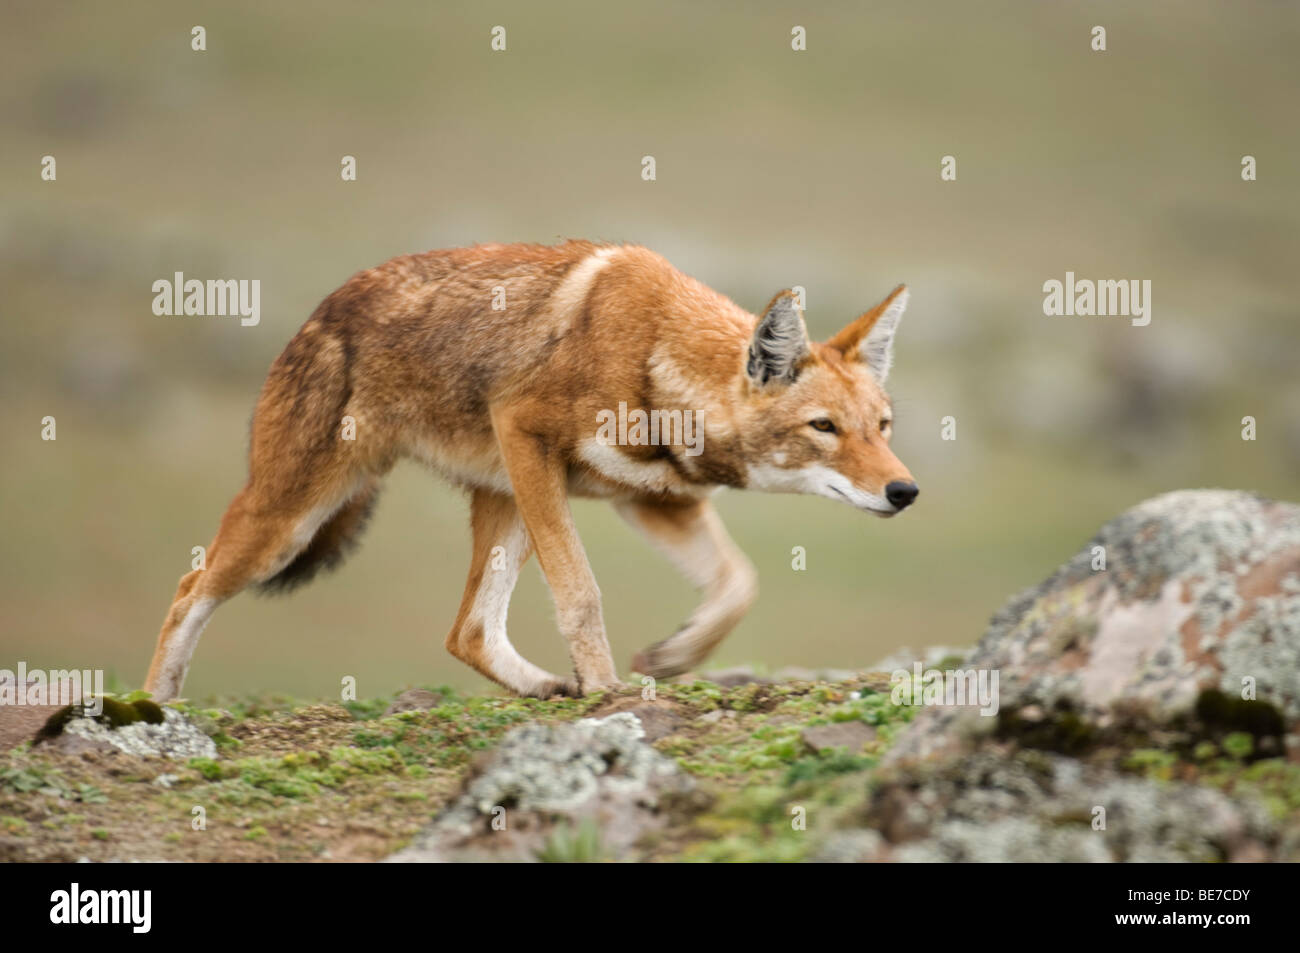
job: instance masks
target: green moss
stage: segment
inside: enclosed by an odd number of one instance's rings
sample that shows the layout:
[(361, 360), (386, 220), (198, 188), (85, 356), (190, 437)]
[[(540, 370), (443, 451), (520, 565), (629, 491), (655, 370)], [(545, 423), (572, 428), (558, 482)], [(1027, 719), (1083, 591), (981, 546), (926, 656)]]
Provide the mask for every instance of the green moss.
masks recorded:
[(218, 780), (222, 775), (222, 766), (212, 759), (204, 758), (189, 759), (188, 766), (196, 770), (207, 780), (211, 781)]
[(35, 736), (34, 743), (38, 745), (43, 741), (56, 737), (61, 734), (67, 721), (74, 717), (75, 706), (68, 705), (61, 708), (48, 717)]
[(141, 721), (143, 717), (142, 713), (132, 704), (121, 702), (112, 698), (104, 697), (101, 700), (103, 709), (99, 720), (114, 728), (119, 728)]
[(758, 701), (765, 686), (756, 683), (743, 686), (731, 693), (729, 700), (729, 707), (736, 711), (754, 711), (758, 709), (759, 705)]
[(135, 700), (130, 703), (138, 714), (140, 719), (150, 724), (162, 724), (165, 720), (162, 707), (152, 700), (140, 698)]
[(1200, 782), (1216, 787), (1236, 796), (1248, 797), (1260, 801), (1278, 821), (1293, 821), (1300, 813), (1300, 764), (1293, 764), (1283, 758), (1268, 758), (1246, 763), (1239, 759), (1222, 758), (1205, 766)]
[(84, 783), (73, 784), (67, 781), (59, 770), (34, 764), (12, 764), (0, 771), (0, 791), (8, 791), (19, 794), (37, 793), (49, 795), (63, 799), (88, 803), (102, 803), (107, 800), (102, 791), (96, 786)]
[(813, 843), (808, 835), (804, 833), (756, 839), (746, 834), (732, 835), (719, 840), (692, 845), (684, 853), (681, 859), (688, 862), (727, 863), (798, 863), (806, 860)]
[(722, 687), (712, 682), (702, 680), (691, 683), (679, 683), (659, 686), (659, 695), (686, 703), (702, 714), (722, 707), (721, 702), (726, 693)]
[(428, 800), (428, 794), (423, 791), (398, 791), (389, 795), (393, 800), (400, 801), (424, 801)]
[(1130, 753), (1122, 762), (1122, 766), (1127, 770), (1161, 780), (1172, 780), (1179, 759), (1176, 753), (1159, 749), (1139, 749)]
[(344, 708), (358, 721), (369, 721), (374, 720), (382, 716), (391, 703), (388, 698), (377, 698), (363, 701), (346, 701), (342, 703)]
[(162, 724), (165, 720), (162, 707), (147, 698), (147, 693), (139, 692), (126, 697), (130, 700), (120, 700), (108, 695), (98, 696), (101, 709), (98, 715), (89, 715), (84, 704), (63, 706), (48, 717), (36, 736), (35, 742), (38, 744), (56, 737), (62, 733), (68, 721), (80, 717), (92, 717), (114, 729), (144, 721), (150, 724)]
[(461, 698), (444, 689), (442, 703), (429, 711), (407, 712), (366, 720), (353, 734), (353, 744), (364, 749), (393, 748), (405, 764), (449, 768), (466, 765), (477, 752), (492, 747), (504, 732), (515, 725), (534, 720), (567, 720), (581, 716), (600, 703), (597, 698), (548, 700), (497, 697)]
[(405, 768), (404, 760), (395, 749), (390, 747), (376, 750), (365, 750), (343, 747), (336, 747), (330, 750), (330, 758), (334, 765), (344, 769), (345, 773), (379, 774), (384, 773), (402, 773)]
[(205, 759), (192, 759), (188, 764), (205, 780), (217, 784), (214, 796), (225, 803), (244, 805), (259, 803), (267, 797), (300, 800), (313, 797), (323, 789), (336, 789), (351, 781), (370, 776), (404, 775), (407, 769), (401, 757), (394, 748), (367, 750), (338, 746), (327, 752), (313, 751), (296, 752), (278, 757), (253, 757), (221, 762)]
[[(694, 825), (696, 840), (687, 847), (681, 856), (682, 860), (708, 862), (793, 862), (805, 860), (819, 838), (810, 828), (831, 811), (830, 805), (844, 788), (820, 782), (796, 784), (792, 787), (781, 784), (757, 785), (729, 793), (718, 801), (712, 811), (696, 819)], [(861, 790), (862, 784), (853, 784), (854, 789)]]
[(1226, 735), (1222, 742), (1223, 749), (1228, 755), (1241, 760), (1249, 759), (1254, 749), (1254, 739), (1251, 734), (1243, 731), (1237, 731)]
[(874, 766), (876, 760), (870, 757), (854, 755), (843, 749), (834, 749), (833, 751), (803, 758), (790, 765), (783, 779), (786, 784), (794, 784), (805, 781), (814, 781), (841, 774), (864, 771)]

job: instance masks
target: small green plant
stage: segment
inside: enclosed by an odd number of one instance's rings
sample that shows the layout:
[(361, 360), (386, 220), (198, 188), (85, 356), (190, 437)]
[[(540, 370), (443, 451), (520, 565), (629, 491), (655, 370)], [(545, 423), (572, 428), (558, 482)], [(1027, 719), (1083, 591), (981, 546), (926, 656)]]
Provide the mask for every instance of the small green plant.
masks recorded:
[(0, 789), (20, 794), (37, 793), (85, 803), (105, 803), (108, 799), (96, 786), (82, 783), (74, 786), (67, 782), (57, 770), (30, 766), (26, 767), (12, 766), (0, 771)]
[(594, 822), (588, 819), (580, 823), (576, 829), (567, 825), (554, 829), (545, 846), (534, 854), (538, 860), (545, 863), (589, 863), (603, 860), (603, 852), (600, 831)]
[(222, 766), (214, 760), (209, 758), (193, 758), (188, 761), (188, 766), (199, 772), (206, 780), (213, 781), (219, 780), (222, 775)]
[(1223, 738), (1222, 743), (1223, 750), (1229, 755), (1240, 760), (1244, 760), (1250, 757), (1254, 749), (1254, 740), (1251, 734), (1243, 731), (1231, 732)]
[(814, 781), (837, 775), (866, 770), (875, 764), (875, 758), (853, 755), (843, 748), (837, 748), (827, 753), (803, 758), (793, 763), (786, 772), (784, 780), (787, 785), (805, 781)]
[(1135, 750), (1124, 759), (1123, 767), (1136, 773), (1159, 780), (1169, 780), (1173, 777), (1174, 769), (1179, 759), (1175, 753), (1159, 749), (1144, 748)]

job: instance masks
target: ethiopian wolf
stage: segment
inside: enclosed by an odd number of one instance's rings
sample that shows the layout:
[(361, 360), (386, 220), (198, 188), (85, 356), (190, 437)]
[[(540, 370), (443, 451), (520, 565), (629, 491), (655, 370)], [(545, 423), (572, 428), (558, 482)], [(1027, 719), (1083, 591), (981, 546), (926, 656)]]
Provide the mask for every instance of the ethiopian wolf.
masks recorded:
[[(324, 300), (272, 365), (252, 422), (249, 480), (225, 512), (203, 568), (183, 577), (160, 634), (145, 687), (159, 700), (178, 695), (202, 630), (217, 606), (251, 585), (270, 590), (288, 589), (339, 561), (364, 526), (382, 478), (401, 457), (419, 459), (469, 491), (474, 550), (463, 600), (445, 644), (452, 654), (516, 694), (543, 697), (597, 692), (620, 684), (604, 629), (599, 589), (570, 515), (569, 496), (604, 498), (666, 554), (703, 593), (703, 602), (676, 634), (641, 651), (631, 668), (659, 678), (685, 672), (703, 660), (742, 617), (757, 596), (755, 570), (727, 535), (708, 498), (720, 487), (821, 495), (880, 516), (892, 516), (911, 504), (919, 492), (909, 472), (890, 450), (891, 403), (883, 388), (891, 364), (893, 339), (908, 296), (903, 286), (824, 343), (810, 342), (795, 294), (784, 290), (756, 317), (643, 247), (571, 241), (556, 246), (493, 244), (400, 257), (356, 275)], [(521, 657), (506, 637), (507, 606), (521, 567), (534, 550), (550, 588), (574, 667), (574, 678), (551, 674)], [(696, 444), (610, 438), (609, 416), (624, 407), (670, 419), (689, 413), (700, 429)]]

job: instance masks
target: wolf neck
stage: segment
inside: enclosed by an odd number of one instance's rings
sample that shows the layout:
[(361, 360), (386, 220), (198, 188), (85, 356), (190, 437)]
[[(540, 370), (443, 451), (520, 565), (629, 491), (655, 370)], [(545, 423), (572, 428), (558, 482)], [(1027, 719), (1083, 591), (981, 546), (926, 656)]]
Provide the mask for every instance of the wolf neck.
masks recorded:
[[(645, 407), (669, 413), (674, 424), (680, 412), (683, 425), (689, 419), (693, 428), (691, 444), (671, 442), (662, 447), (662, 455), (687, 482), (700, 487), (719, 486), (741, 487), (745, 484), (744, 470), (740, 463), (741, 435), (737, 411), (746, 385), (742, 375), (748, 341), (742, 337), (731, 341), (728, 336), (710, 341), (712, 347), (696, 349), (691, 355), (657, 355), (652, 367)], [(730, 370), (724, 377), (718, 370)]]

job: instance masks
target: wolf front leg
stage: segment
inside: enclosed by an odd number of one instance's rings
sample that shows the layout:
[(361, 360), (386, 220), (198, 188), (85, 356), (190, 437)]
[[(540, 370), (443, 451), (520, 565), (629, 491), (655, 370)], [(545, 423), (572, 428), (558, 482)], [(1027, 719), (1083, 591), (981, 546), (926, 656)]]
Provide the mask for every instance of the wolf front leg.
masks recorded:
[(599, 589), (572, 519), (567, 497), (567, 472), (563, 459), (526, 424), (527, 416), (514, 408), (493, 408), (493, 424), (518, 507), (556, 605), (558, 626), (566, 639), (581, 691), (585, 694), (620, 687), (604, 627)]
[(707, 657), (743, 617), (757, 597), (757, 574), (748, 558), (735, 546), (709, 500), (676, 503), (653, 501), (616, 504), (616, 508), (626, 521), (643, 532), (705, 596), (701, 604), (674, 635), (646, 648), (633, 659), (632, 669), (659, 678), (685, 673)]

